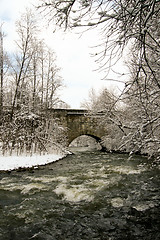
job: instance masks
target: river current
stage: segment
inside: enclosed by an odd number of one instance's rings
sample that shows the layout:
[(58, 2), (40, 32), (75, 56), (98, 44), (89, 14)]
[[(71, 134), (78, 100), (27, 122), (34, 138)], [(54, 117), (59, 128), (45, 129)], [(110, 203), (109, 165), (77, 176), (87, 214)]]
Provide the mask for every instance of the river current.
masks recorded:
[(27, 240), (31, 239), (44, 240), (76, 240), (85, 239), (90, 240), (94, 239), (113, 240), (142, 240), (156, 240), (160, 239), (160, 216), (159, 212), (160, 198), (159, 191), (160, 181), (159, 176), (160, 170), (156, 162), (148, 160), (145, 157), (135, 156), (128, 160), (128, 155), (118, 154), (110, 154), (97, 151), (90, 151), (86, 152), (78, 152), (54, 163), (31, 170), (22, 171), (0, 172), (0, 240)]

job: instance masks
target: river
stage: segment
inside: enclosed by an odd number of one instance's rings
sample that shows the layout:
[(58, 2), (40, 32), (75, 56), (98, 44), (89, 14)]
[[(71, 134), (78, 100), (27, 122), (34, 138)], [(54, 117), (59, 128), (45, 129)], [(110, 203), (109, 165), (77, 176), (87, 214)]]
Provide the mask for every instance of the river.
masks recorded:
[(128, 155), (118, 154), (110, 154), (98, 151), (89, 151), (85, 152), (77, 152), (59, 161), (46, 166), (42, 166), (37, 169), (24, 171), (0, 172), (0, 240), (27, 240), (31, 239), (44, 240), (78, 240), (82, 239), (93, 240), (97, 240), (101, 239), (106, 240), (142, 240), (156, 240), (160, 239), (160, 216), (159, 212), (160, 198), (159, 191), (160, 181), (159, 176), (160, 170), (156, 162), (147, 160), (145, 157), (135, 156), (129, 160)]

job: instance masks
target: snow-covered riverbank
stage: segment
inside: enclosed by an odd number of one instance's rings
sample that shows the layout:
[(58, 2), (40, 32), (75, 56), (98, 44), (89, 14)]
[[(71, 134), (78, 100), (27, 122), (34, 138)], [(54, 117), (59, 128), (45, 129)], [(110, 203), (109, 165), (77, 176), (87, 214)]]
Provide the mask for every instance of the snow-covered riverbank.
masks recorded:
[(42, 155), (24, 156), (0, 156), (0, 170), (3, 171), (12, 170), (20, 168), (26, 168), (35, 167), (39, 165), (44, 165), (49, 163), (54, 162), (58, 160), (63, 158), (64, 156), (65, 155), (57, 154), (44, 154), (46, 155)]

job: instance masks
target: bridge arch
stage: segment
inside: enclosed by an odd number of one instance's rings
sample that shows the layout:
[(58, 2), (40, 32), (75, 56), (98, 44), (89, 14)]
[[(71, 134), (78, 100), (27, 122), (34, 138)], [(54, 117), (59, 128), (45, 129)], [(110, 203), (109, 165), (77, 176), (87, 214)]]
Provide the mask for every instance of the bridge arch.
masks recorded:
[(87, 147), (89, 149), (94, 149), (101, 150), (103, 147), (101, 143), (101, 138), (98, 137), (91, 134), (83, 134), (78, 136), (70, 142), (68, 142), (68, 147), (75, 147), (73, 148), (78, 147), (78, 148), (80, 147), (85, 148)]
[[(93, 134), (83, 133), (85, 132), (81, 133), (77, 132), (76, 134), (71, 134), (71, 136), (69, 136), (68, 141), (68, 145), (69, 145), (76, 139), (82, 136), (87, 136), (92, 138), (96, 140), (97, 143), (101, 143), (101, 138)], [(69, 133), (68, 135), (70, 135)]]

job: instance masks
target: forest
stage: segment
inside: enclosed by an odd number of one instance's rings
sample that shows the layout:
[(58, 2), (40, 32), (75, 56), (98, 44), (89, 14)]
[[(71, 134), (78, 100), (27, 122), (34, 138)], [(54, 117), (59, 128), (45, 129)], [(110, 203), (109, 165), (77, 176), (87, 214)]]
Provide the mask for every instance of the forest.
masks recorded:
[[(103, 89), (98, 95), (94, 91), (90, 91), (89, 100), (83, 104), (88, 109), (91, 116), (95, 117), (100, 111), (104, 114), (99, 118), (100, 124), (107, 125), (108, 121), (112, 122), (112, 126), (107, 136), (102, 140), (104, 144), (109, 151), (120, 151), (134, 153), (146, 154), (150, 157), (154, 156), (159, 160), (160, 150), (160, 50), (160, 13), (159, 0), (89, 0), (56, 0), (52, 1), (46, 0), (40, 0), (36, 7), (38, 11), (48, 22), (53, 27), (53, 31), (64, 28), (65, 31), (75, 29), (85, 28), (88, 32), (96, 28), (101, 32), (102, 40), (99, 44), (101, 50), (97, 53), (95, 49), (95, 59), (101, 71), (104, 71), (104, 79), (117, 61), (123, 56), (125, 49), (129, 50), (128, 59), (126, 63), (129, 73), (123, 90), (118, 96), (107, 89)], [(58, 107), (69, 107), (60, 101), (57, 95), (57, 90), (62, 87), (63, 83), (59, 75), (59, 70), (56, 65), (54, 53), (49, 49), (45, 45), (43, 41), (38, 39), (38, 31), (34, 17), (31, 12), (26, 12), (17, 23), (17, 32), (19, 37), (17, 44), (19, 50), (16, 54), (10, 58), (3, 51), (3, 42), (5, 38), (1, 26), (1, 56), (0, 60), (1, 76), (0, 102), (1, 108), (1, 123), (0, 140), (2, 143), (2, 152), (8, 151), (13, 152), (16, 146), (19, 152), (34, 149), (34, 151), (48, 151), (46, 147), (51, 141), (49, 128), (52, 124), (39, 114), (39, 110), (44, 109)], [(58, 123), (55, 121), (55, 143), (61, 143), (64, 133)], [(10, 106), (10, 112), (4, 111), (5, 106)], [(39, 118), (43, 119), (42, 124), (36, 125)]]
[(98, 28), (102, 37), (101, 42), (96, 44), (100, 46), (100, 51), (95, 53), (96, 62), (99, 64), (101, 71), (104, 71), (104, 79), (106, 74), (123, 55), (126, 49), (129, 51), (126, 65), (127, 65), (129, 72), (123, 91), (117, 96), (105, 89), (97, 96), (92, 92), (88, 106), (93, 116), (100, 112), (104, 113), (100, 120), (100, 124), (107, 125), (108, 120), (112, 122), (113, 126), (110, 130), (110, 134), (103, 140), (105, 144), (110, 143), (110, 150), (118, 150), (130, 152), (130, 154), (135, 153), (147, 154), (150, 157), (155, 156), (159, 159), (160, 147), (160, 69), (160, 4), (160, 0), (99, 0), (68, 0), (70, 1), (60, 0), (50, 1), (44, 0), (40, 0), (37, 7), (45, 16), (55, 29), (59, 28), (70, 29), (79, 29), (84, 28), (88, 31)]
[(20, 19), (16, 22), (17, 38), (15, 43), (16, 47), (16, 52), (11, 54), (4, 51), (5, 34), (3, 32), (3, 25), (1, 26), (0, 33), (0, 67), (1, 71), (0, 80), (0, 113), (1, 117), (0, 128), (0, 133), (1, 151), (3, 155), (8, 154), (10, 155), (15, 154), (20, 155), (25, 153), (30, 154), (37, 152), (40, 154), (44, 152), (49, 152), (63, 147), (64, 142), (62, 139), (62, 129), (56, 120), (50, 119), (49, 115), (46, 116), (45, 109), (52, 108), (69, 107), (59, 98), (58, 91), (64, 86), (63, 81), (60, 75), (60, 70), (56, 64), (56, 56), (53, 50), (48, 47), (40, 37), (40, 31), (37, 26), (35, 14), (30, 10), (26, 10), (26, 12), (22, 14)]

